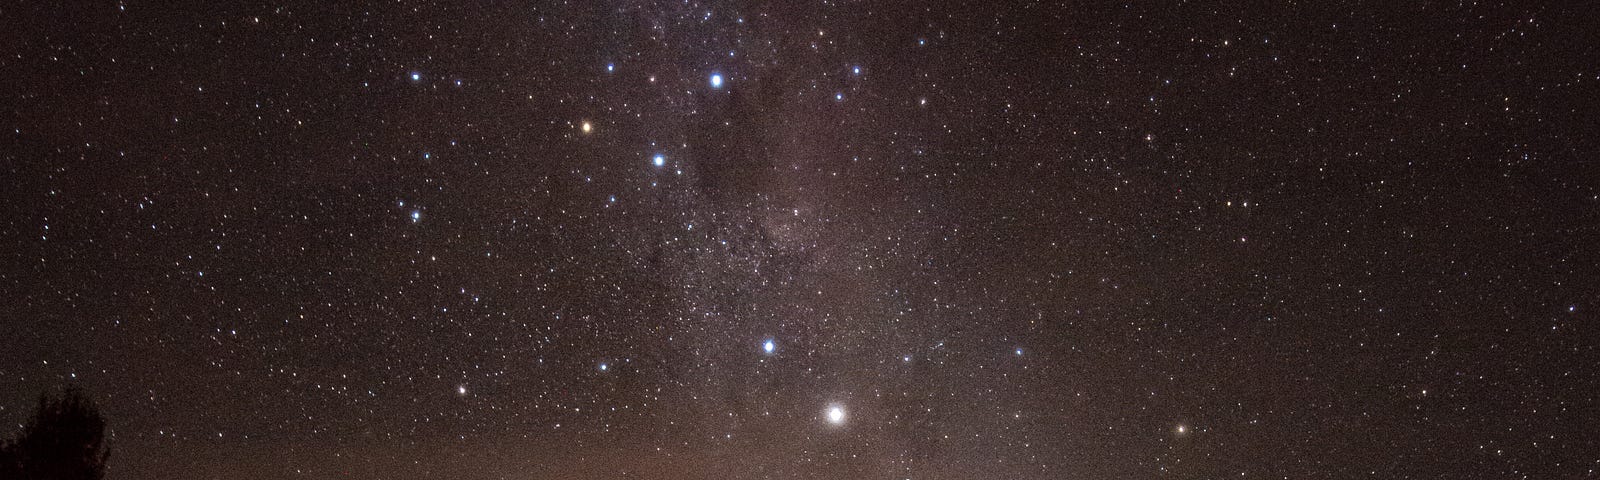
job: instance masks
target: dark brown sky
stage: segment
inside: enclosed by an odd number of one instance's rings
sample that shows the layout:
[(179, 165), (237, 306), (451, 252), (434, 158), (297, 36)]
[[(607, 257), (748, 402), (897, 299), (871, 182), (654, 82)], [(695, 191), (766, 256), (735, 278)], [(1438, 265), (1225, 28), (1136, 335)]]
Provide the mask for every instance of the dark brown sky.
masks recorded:
[(1599, 41), (1581, 8), (1520, 2), (1399, 5), (1155, 4), (852, 2), (393, 2), (368, 5), (87, 2), (0, 6), (0, 297), (0, 426), (23, 422), (39, 393), (78, 384), (95, 396), (112, 421), (111, 479), (338, 478), (1580, 478), (1595, 476), (1596, 340), (1600, 175), (1591, 98), (1600, 98)]

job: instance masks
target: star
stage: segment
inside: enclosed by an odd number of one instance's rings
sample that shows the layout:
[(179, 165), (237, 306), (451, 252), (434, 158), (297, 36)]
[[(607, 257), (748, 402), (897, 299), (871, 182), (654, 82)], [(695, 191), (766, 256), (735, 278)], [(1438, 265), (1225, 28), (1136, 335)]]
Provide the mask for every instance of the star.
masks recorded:
[(661, 167), (665, 165), (666, 161), (664, 154), (655, 154), (652, 160), (653, 165), (657, 167)]
[(591, 133), (593, 129), (591, 122), (587, 121), (582, 121), (580, 127), (581, 133), (587, 134)]
[(420, 73), (414, 71), (409, 74), (411, 81), (415, 82), (420, 81), (422, 77)]
[(768, 339), (763, 342), (762, 346), (763, 352), (771, 356), (775, 351), (775, 341), (771, 339)]
[(598, 369), (603, 372), (609, 371), (609, 367), (608, 363), (603, 362), (599, 364)]
[(836, 101), (843, 101), (843, 96), (841, 91), (840, 93), (836, 93), (835, 96)]
[(1019, 347), (1014, 350), (1015, 355), (1020, 356), (1024, 353), (1023, 349)]
[(826, 412), (827, 421), (831, 424), (836, 425), (842, 425), (846, 418), (846, 412), (842, 405), (835, 404), (829, 406)]
[(855, 75), (860, 75), (861, 73), (861, 67), (857, 65), (852, 67), (852, 74)]
[(467, 394), (467, 388), (463, 385), (458, 385), (456, 389), (457, 394), (459, 395), (463, 395), (463, 396)]
[(417, 223), (420, 222), (421, 214), (420, 210), (412, 210), (409, 215), (410, 218), (413, 223)]
[(608, 63), (606, 66), (606, 70), (609, 74), (610, 73), (614, 72), (615, 68), (615, 67), (614, 63)]
[(723, 76), (719, 73), (712, 73), (709, 80), (710, 86), (714, 89), (720, 89), (724, 82)]

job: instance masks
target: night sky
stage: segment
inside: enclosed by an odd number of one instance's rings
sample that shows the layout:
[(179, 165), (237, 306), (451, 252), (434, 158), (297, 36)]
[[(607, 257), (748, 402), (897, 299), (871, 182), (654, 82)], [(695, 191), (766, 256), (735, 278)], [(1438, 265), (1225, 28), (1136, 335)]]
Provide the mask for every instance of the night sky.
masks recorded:
[(419, 1), (375, 2), (14, 2), (0, 12), (0, 431), (10, 436), (45, 391), (80, 385), (110, 418), (110, 478), (595, 479), (632, 478), (845, 479), (1600, 478), (1600, 120), (1600, 31), (1582, 2), (1262, 2), (1258, 4), (1017, 2)]

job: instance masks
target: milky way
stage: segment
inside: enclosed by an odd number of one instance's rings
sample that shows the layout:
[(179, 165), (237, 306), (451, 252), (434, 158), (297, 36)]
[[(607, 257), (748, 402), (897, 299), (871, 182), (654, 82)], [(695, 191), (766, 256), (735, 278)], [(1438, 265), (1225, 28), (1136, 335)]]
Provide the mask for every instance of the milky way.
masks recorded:
[(0, 96), (0, 427), (23, 423), (41, 393), (76, 384), (94, 398), (110, 420), (110, 479), (301, 478), (417, 479), (808, 478), (956, 479), (1167, 478), (1587, 478), (1597, 476), (1600, 277), (1600, 145), (1587, 98), (1600, 98), (1600, 44), (1585, 12), (1523, 2), (1265, 5), (877, 2), (396, 2), (371, 3), (99, 2), (0, 7)]

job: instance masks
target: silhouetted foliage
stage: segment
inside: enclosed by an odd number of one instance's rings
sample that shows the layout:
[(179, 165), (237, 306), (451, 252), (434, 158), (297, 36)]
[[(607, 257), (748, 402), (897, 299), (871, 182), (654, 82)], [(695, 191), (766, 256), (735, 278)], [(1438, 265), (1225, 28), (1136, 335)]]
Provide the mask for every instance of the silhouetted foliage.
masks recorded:
[(92, 401), (77, 389), (69, 388), (59, 396), (41, 395), (38, 409), (17, 437), (0, 443), (0, 479), (35, 480), (97, 480), (102, 478), (109, 453), (104, 440), (105, 421)]

